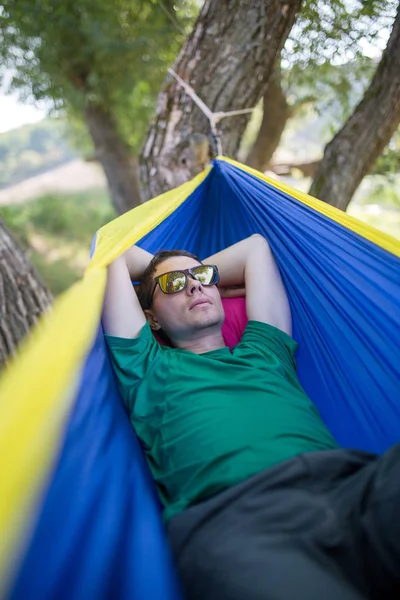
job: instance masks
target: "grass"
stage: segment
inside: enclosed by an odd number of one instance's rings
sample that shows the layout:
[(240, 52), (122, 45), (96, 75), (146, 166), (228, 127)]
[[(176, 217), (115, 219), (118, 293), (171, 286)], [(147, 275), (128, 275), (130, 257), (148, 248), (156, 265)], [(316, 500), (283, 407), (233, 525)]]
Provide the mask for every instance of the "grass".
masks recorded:
[(71, 266), (70, 261), (64, 258), (53, 260), (48, 260), (42, 253), (32, 250), (29, 255), (31, 261), (37, 270), (45, 284), (50, 289), (55, 297), (67, 289), (81, 277), (83, 273), (81, 269)]
[(89, 261), (89, 254), (91, 242), (97, 230), (116, 216), (106, 192), (101, 190), (91, 190), (89, 191), (66, 195), (47, 195), (22, 205), (0, 206), (0, 216), (16, 238), (27, 250), (28, 256), (37, 269), (44, 282), (55, 296), (61, 293), (81, 277)]

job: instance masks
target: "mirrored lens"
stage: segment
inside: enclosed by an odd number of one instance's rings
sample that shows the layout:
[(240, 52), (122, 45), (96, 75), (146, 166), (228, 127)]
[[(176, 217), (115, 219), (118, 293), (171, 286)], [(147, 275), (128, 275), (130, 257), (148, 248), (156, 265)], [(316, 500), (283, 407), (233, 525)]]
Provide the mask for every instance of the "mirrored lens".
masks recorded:
[(215, 271), (213, 267), (208, 265), (201, 265), (201, 266), (193, 268), (192, 271), (193, 274), (199, 282), (200, 281), (203, 285), (209, 285), (213, 282), (214, 276)]
[(164, 275), (160, 276), (159, 281), (160, 286), (163, 292), (169, 294), (178, 292), (184, 289), (186, 281), (186, 277), (184, 273), (180, 271), (165, 273)]

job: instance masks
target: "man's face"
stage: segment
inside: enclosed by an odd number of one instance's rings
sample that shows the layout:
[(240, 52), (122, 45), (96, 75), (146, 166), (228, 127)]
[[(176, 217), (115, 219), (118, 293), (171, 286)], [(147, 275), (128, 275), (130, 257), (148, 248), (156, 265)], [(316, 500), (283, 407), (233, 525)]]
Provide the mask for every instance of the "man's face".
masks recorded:
[[(155, 290), (151, 310), (146, 312), (153, 329), (162, 328), (171, 340), (190, 340), (198, 337), (199, 332), (206, 331), (213, 333), (221, 330), (224, 319), (224, 312), (219, 291), (216, 286), (204, 286), (198, 281), (189, 276), (187, 286), (183, 291), (172, 294), (164, 294), (157, 283)], [(167, 259), (157, 266), (154, 278), (169, 271), (186, 269), (200, 265), (198, 261), (189, 257), (181, 256), (175, 256)]]

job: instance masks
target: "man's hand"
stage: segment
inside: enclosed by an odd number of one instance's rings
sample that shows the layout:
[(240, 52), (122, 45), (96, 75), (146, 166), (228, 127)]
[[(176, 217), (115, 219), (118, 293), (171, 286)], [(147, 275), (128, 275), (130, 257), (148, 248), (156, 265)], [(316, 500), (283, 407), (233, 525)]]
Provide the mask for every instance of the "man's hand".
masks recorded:
[(204, 260), (203, 262), (218, 265), (221, 280), (220, 284), (221, 288), (229, 288), (245, 284), (246, 294), (246, 309), (248, 319), (267, 323), (276, 327), (291, 335), (291, 317), (289, 304), (284, 286), (277, 266), (267, 240), (259, 234), (255, 234)]
[(116, 259), (108, 268), (107, 284), (103, 307), (102, 323), (106, 334), (124, 338), (136, 338), (147, 321), (144, 314), (132, 284), (132, 280), (136, 281), (140, 279), (153, 256), (149, 253), (136, 246), (131, 246), (127, 251)]

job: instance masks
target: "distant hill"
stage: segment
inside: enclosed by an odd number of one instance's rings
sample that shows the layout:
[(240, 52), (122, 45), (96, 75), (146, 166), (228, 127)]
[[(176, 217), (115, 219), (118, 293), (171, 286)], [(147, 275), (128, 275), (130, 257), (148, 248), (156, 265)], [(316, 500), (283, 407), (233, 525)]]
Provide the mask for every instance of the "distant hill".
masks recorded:
[(23, 126), (5, 133), (0, 134), (0, 190), (7, 187), (66, 163), (77, 157), (77, 153), (68, 142), (65, 123), (59, 120), (49, 118), (36, 123)]
[(52, 195), (74, 193), (90, 190), (107, 190), (107, 183), (102, 169), (97, 163), (91, 162), (86, 162), (80, 159), (74, 159), (65, 164), (48, 169), (46, 172), (30, 177), (23, 181), (4, 189), (0, 190), (0, 206), (20, 203), (47, 195)]

